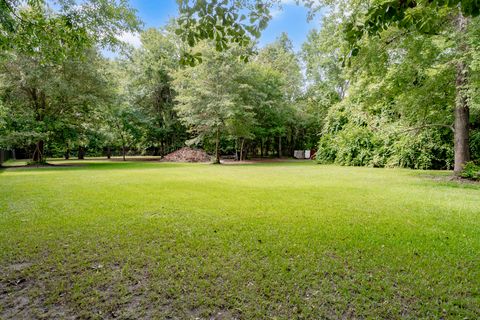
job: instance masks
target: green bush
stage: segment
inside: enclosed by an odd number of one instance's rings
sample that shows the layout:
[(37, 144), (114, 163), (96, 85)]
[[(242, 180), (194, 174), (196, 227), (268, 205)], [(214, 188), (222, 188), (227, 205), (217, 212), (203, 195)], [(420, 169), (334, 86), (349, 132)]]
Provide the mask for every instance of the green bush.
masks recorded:
[(339, 131), (330, 133), (324, 133), (319, 141), (317, 155), (317, 162), (322, 163), (336, 163), (342, 165), (384, 167), (402, 167), (418, 169), (451, 169), (453, 162), (453, 150), (451, 133), (447, 131), (431, 129), (412, 134), (408, 133), (401, 134), (389, 132), (382, 127), (374, 128), (368, 126), (349, 123)]
[[(334, 163), (342, 165), (382, 167), (401, 167), (417, 169), (451, 169), (453, 165), (453, 136), (451, 130), (441, 127), (426, 127), (422, 129), (414, 129), (418, 124), (418, 119), (410, 119), (395, 112), (378, 113), (375, 108), (364, 103), (347, 99), (329, 108), (323, 129), (323, 134), (318, 144), (317, 159), (319, 163)], [(473, 161), (480, 157), (480, 134), (473, 130), (470, 143)], [(389, 109), (387, 104), (381, 108)]]
[(319, 163), (324, 164), (332, 163), (335, 161), (337, 152), (336, 144), (334, 139), (334, 135), (330, 133), (326, 133), (325, 135), (324, 133), (320, 139), (318, 146), (318, 149), (316, 153), (316, 159)]
[(349, 124), (342, 130), (338, 133), (336, 141), (337, 145), (337, 152), (335, 162), (342, 165), (359, 166), (363, 166), (372, 165), (372, 163), (375, 151), (378, 145), (378, 141), (372, 132), (369, 128)]
[(471, 157), (473, 161), (475, 161), (479, 162), (480, 160), (480, 130), (478, 129), (476, 130), (472, 130), (470, 136), (470, 145)]
[(480, 165), (477, 165), (473, 162), (468, 162), (464, 167), (460, 175), (463, 179), (464, 178), (472, 180), (480, 180)]
[(391, 154), (387, 162), (386, 166), (391, 167), (405, 167), (417, 169), (451, 169), (453, 162), (453, 148), (450, 136), (446, 136), (442, 131), (430, 129), (413, 134), (410, 133), (397, 136), (390, 147)]
[(43, 159), (39, 161), (29, 161), (27, 162), (27, 166), (35, 166), (44, 165), (48, 165), (47, 161), (45, 160), (47, 159)]

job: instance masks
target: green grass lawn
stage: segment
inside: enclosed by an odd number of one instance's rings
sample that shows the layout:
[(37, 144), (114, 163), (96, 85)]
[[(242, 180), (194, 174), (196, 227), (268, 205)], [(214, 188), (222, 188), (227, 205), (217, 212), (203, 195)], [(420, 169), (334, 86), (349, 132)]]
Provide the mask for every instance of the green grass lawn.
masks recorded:
[(246, 165), (177, 164), (153, 162), (103, 162), (87, 161), (76, 167), (10, 169), (0, 170), (0, 318), (89, 318), (258, 319), (379, 318), (478, 319), (480, 315), (480, 185), (446, 181), (447, 172), (434, 172), (322, 166), (307, 162)]

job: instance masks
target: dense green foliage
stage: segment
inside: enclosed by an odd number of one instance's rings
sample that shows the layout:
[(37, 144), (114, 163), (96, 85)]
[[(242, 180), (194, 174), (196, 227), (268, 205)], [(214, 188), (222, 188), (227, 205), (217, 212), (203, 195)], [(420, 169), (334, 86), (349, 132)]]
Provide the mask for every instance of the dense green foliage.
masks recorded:
[(103, 68), (104, 60), (97, 52), (98, 47), (117, 47), (121, 44), (117, 37), (118, 33), (136, 31), (139, 23), (133, 11), (123, 2), (119, 3), (105, 0), (85, 1), (78, 3), (74, 1), (60, 1), (54, 10), (49, 2), (40, 0), (27, 1), (1, 0), (2, 12), (0, 18), (0, 82), (2, 103), (8, 110), (4, 120), (6, 124), (0, 137), (0, 148), (28, 148), (35, 144), (32, 157), (34, 161), (42, 161), (45, 157), (45, 143), (49, 146), (48, 152), (53, 153), (61, 144), (67, 159), (73, 140), (77, 143), (81, 155), (87, 143), (89, 133), (96, 134), (97, 130), (94, 125), (103, 113), (102, 108), (111, 101), (111, 90)]
[(0, 0), (0, 51), (2, 55), (8, 52), (26, 56), (42, 64), (58, 63), (67, 60), (73, 56), (79, 57), (84, 55), (85, 50), (97, 45), (114, 48), (122, 45), (116, 36), (123, 32), (137, 31), (139, 22), (134, 12), (125, 1), (97, 0), (76, 1), (62, 0), (57, 1), (35, 0)]
[(480, 180), (480, 166), (478, 165), (476, 165), (472, 162), (468, 162), (463, 169), (462, 174), (461, 172), (461, 177), (468, 179), (475, 180)]
[[(456, 30), (455, 9), (443, 9), (438, 11), (446, 22), (435, 28), (434, 34), (413, 28), (406, 30), (394, 25), (384, 26), (373, 35), (361, 37), (357, 43), (362, 49), (355, 52), (355, 57), (345, 58), (351, 47), (347, 28), (352, 18), (351, 11), (358, 12), (353, 16), (360, 19), (367, 7), (363, 4), (349, 1), (325, 18), (325, 25), (321, 32), (312, 34), (306, 47), (310, 51), (309, 44), (322, 43), (321, 49), (326, 46), (330, 56), (307, 60), (309, 69), (316, 64), (325, 72), (320, 78), (336, 82), (341, 74), (341, 80), (347, 81), (348, 93), (341, 101), (330, 108), (326, 117), (317, 155), (319, 162), (334, 162), (347, 165), (396, 166), (416, 168), (452, 168), (454, 163), (453, 145), (454, 128), (454, 112), (458, 99), (465, 98), (470, 109), (469, 127), (471, 136), (470, 145), (471, 159), (479, 159), (476, 136), (479, 128), (479, 111), (476, 91), (479, 85), (478, 78), (473, 70), (478, 63), (475, 52), (480, 40), (478, 30), (479, 18), (470, 19), (467, 30)], [(468, 80), (458, 90), (458, 65), (461, 61), (463, 69), (462, 74), (469, 74)], [(333, 76), (328, 74), (332, 67), (341, 64), (345, 66)], [(462, 40), (471, 44), (466, 50), (459, 51)], [(332, 47), (337, 48), (337, 54), (332, 54)], [(325, 65), (329, 57), (331, 62)]]
[[(2, 16), (3, 51), (0, 57), (0, 147), (39, 161), (46, 157), (133, 155), (164, 155), (186, 144), (193, 144), (218, 155), (235, 155), (237, 159), (262, 156), (292, 156), (295, 149), (316, 149), (319, 162), (347, 165), (428, 169), (451, 169), (458, 160), (454, 141), (460, 131), (456, 110), (463, 108), (467, 111), (465, 121), (467, 147), (461, 162), (480, 160), (480, 30), (475, 5), (462, 0), (460, 8), (438, 2), (355, 1), (298, 1), (311, 8), (312, 17), (323, 5), (331, 8), (322, 18), (322, 29), (311, 31), (300, 52), (296, 52), (285, 33), (274, 42), (259, 49), (254, 41), (268, 21), (271, 9), (280, 1), (179, 1), (180, 16), (161, 28), (142, 31), (140, 48), (123, 46), (123, 54), (114, 60), (103, 58), (99, 48), (118, 46), (117, 34), (137, 30), (138, 22), (133, 13), (123, 2), (89, 1), (76, 6), (62, 1), (54, 8), (39, 0), (22, 7), (15, 1), (1, 2), (9, 8)], [(380, 14), (379, 10), (386, 7), (389, 14)], [(92, 18), (88, 24), (84, 23), (87, 16)]]
[[(63, 318), (73, 316), (84, 318), (182, 318), (300, 319), (344, 318), (420, 319), (427, 318), (476, 319), (480, 313), (477, 293), (480, 286), (479, 252), (480, 248), (479, 186), (449, 181), (448, 172), (422, 172), (327, 166), (318, 166), (311, 162), (219, 166), (146, 162), (62, 162), (77, 165), (70, 167), (4, 169), (0, 174), (0, 291), (0, 318)], [(29, 301), (26, 306), (17, 301)]]
[[(178, 18), (178, 26), (176, 33), (180, 35), (183, 41), (191, 47), (193, 47), (203, 40), (207, 40), (211, 42), (217, 51), (227, 51), (232, 43), (237, 44), (247, 50), (241, 53), (240, 58), (244, 61), (248, 61), (249, 56), (253, 53), (251, 45), (253, 38), (258, 38), (261, 32), (267, 25), (270, 15), (271, 2), (259, 0), (216, 0), (212, 1), (182, 0), (178, 0), (180, 15)], [(202, 53), (197, 51), (193, 53), (188, 51), (182, 53), (181, 63), (187, 65), (193, 66), (197, 63), (202, 62)]]
[[(326, 108), (316, 105), (323, 119), (314, 122), (317, 128), (321, 128), (322, 135), (318, 157), (321, 162), (332, 161), (343, 164), (385, 166), (405, 166), (417, 168), (450, 168), (454, 165), (457, 174), (467, 160), (480, 158), (477, 151), (478, 109), (478, 71), (479, 23), (479, 4), (475, 1), (346, 1), (296, 1), (310, 7), (313, 13), (323, 6), (331, 6), (329, 14), (325, 17), (321, 31), (311, 33), (303, 51), (303, 56), (307, 69), (307, 101), (312, 101), (308, 93), (321, 91), (315, 100), (326, 101)], [(231, 14), (231, 10), (209, 11), (206, 2), (200, 1), (194, 7), (185, 6), (182, 10), (185, 15), (205, 14), (216, 19)], [(263, 6), (253, 9), (259, 0), (237, 2), (237, 12), (252, 10), (262, 14), (278, 1), (262, 1)], [(226, 32), (215, 37), (216, 41), (237, 42)], [(227, 24), (226, 28), (234, 34), (242, 31), (242, 26)], [(334, 122), (343, 122), (342, 115), (349, 115), (341, 126), (336, 126)], [(219, 8), (233, 2), (221, 0)], [(183, 35), (192, 34), (187, 25)], [(334, 123), (335, 127), (323, 126), (326, 122)], [(297, 110), (306, 103), (298, 101)], [(336, 91), (338, 96), (328, 94)], [(225, 47), (216, 47), (221, 52)], [(326, 109), (331, 109), (326, 118)], [(212, 27), (207, 25), (205, 31)]]

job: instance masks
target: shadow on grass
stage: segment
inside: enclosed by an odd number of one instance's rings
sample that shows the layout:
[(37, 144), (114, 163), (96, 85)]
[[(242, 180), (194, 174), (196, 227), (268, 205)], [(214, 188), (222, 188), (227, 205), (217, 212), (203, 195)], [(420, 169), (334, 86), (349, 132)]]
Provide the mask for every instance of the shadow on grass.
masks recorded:
[[(104, 160), (99, 160), (87, 159), (85, 160), (49, 160), (48, 165), (40, 166), (34, 165), (28, 166), (23, 164), (17, 165), (13, 163), (4, 166), (0, 166), (0, 174), (5, 172), (24, 171), (51, 171), (106, 170), (144, 170), (166, 168), (170, 168), (190, 166), (212, 166), (212, 163), (192, 163), (174, 162), (154, 161), (150, 160), (142, 161), (136, 160), (132, 161)], [(250, 163), (236, 163), (224, 164), (217, 166), (220, 167), (268, 167), (295, 166), (316, 165), (315, 161), (293, 161), (264, 162), (262, 161)]]
[(136, 161), (130, 162), (129, 161), (123, 162), (115, 161), (93, 162), (90, 159), (85, 161), (76, 161), (69, 163), (64, 162), (56, 164), (53, 162), (48, 165), (44, 166), (0, 166), (0, 174), (5, 172), (28, 171), (60, 171), (103, 170), (143, 170), (178, 167), (184, 166), (187, 164), (181, 163), (177, 163), (155, 162), (151, 161), (145, 162)]

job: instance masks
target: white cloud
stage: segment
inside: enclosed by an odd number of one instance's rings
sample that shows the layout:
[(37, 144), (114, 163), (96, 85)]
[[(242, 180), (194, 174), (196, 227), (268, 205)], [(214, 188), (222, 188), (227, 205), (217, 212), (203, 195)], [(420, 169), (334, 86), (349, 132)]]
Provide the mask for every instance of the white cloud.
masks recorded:
[(116, 38), (118, 38), (120, 40), (131, 45), (136, 48), (138, 48), (141, 46), (141, 42), (140, 35), (138, 32), (131, 33), (133, 32), (124, 32)]
[(271, 17), (272, 15), (272, 19), (278, 18), (283, 14), (283, 10), (279, 8), (273, 8), (270, 12)]

